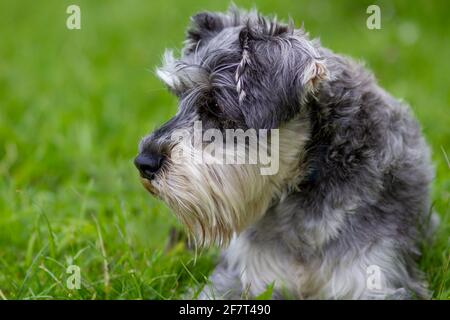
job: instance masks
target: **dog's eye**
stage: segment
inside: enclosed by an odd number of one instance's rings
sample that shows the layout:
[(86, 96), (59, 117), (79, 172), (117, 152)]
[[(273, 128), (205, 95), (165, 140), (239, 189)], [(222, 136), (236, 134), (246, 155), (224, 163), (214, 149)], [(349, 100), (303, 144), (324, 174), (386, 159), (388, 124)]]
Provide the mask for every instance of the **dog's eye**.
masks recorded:
[(220, 107), (218, 103), (215, 99), (211, 99), (213, 100), (209, 100), (202, 105), (201, 106), (199, 112), (201, 115), (205, 115), (209, 117), (217, 119), (221, 118), (222, 113)]

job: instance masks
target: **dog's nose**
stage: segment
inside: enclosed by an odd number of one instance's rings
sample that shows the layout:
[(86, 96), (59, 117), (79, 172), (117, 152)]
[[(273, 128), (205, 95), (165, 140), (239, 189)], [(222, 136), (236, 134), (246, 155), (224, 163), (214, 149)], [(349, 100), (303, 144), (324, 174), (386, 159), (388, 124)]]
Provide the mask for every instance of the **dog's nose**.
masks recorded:
[(135, 158), (134, 163), (140, 173), (142, 177), (150, 180), (154, 178), (155, 175), (161, 167), (164, 160), (164, 156), (162, 154), (154, 152), (148, 152), (148, 151), (140, 154)]

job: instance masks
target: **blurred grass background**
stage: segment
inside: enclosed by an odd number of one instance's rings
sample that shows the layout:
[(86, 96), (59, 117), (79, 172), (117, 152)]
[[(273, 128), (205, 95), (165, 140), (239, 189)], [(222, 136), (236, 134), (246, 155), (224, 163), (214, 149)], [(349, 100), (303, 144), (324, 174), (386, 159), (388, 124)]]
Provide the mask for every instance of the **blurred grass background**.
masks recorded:
[[(213, 267), (218, 252), (212, 250), (196, 253), (185, 249), (182, 241), (166, 251), (170, 228), (179, 225), (164, 205), (148, 196), (140, 184), (132, 162), (140, 138), (173, 115), (176, 109), (176, 101), (156, 78), (153, 71), (166, 47), (180, 48), (190, 15), (201, 10), (225, 10), (230, 4), (224, 1), (137, 1), (102, 1), (72, 0), (25, 1), (3, 0), (0, 4), (0, 298), (11, 299), (61, 298), (84, 299), (163, 299), (193, 297)], [(450, 153), (450, 43), (448, 39), (450, 6), (447, 1), (375, 1), (381, 8), (382, 30), (366, 29), (366, 8), (372, 1), (235, 1), (238, 6), (248, 8), (255, 6), (265, 14), (275, 13), (282, 19), (293, 18), (299, 27), (303, 21), (311, 36), (321, 38), (323, 45), (366, 62), (384, 87), (395, 96), (408, 101), (422, 124), (424, 133), (432, 147), (436, 173), (433, 194), (434, 206), (443, 219), (433, 247), (425, 249), (421, 264), (436, 299), (449, 299), (449, 215), (450, 167), (445, 155)], [(66, 266), (75, 264), (81, 267), (82, 287), (79, 291), (66, 288)], [(66, 7), (75, 3), (81, 7), (81, 30), (67, 30), (66, 25)]]

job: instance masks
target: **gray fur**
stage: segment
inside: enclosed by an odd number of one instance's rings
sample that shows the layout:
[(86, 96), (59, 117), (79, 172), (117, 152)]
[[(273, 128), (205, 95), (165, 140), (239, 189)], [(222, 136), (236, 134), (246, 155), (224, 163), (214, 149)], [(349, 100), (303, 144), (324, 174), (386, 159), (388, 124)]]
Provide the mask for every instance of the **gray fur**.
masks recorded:
[[(255, 12), (244, 12), (232, 9), (227, 13), (202, 13), (193, 17), (193, 24), (189, 30), (182, 57), (178, 60), (170, 58), (159, 72), (161, 77), (180, 99), (180, 110), (176, 117), (141, 142), (141, 151), (163, 145), (174, 128), (187, 126), (195, 119), (202, 119), (207, 125), (203, 128), (278, 128), (290, 121), (300, 119), (309, 123), (309, 139), (297, 162), (303, 171), (301, 179), (281, 194), (273, 194), (270, 206), (260, 219), (235, 235), (229, 247), (225, 249), (220, 263), (200, 298), (233, 298), (257, 294), (275, 280), (276, 296), (281, 297), (286, 293), (297, 298), (354, 299), (385, 298), (428, 298), (429, 294), (416, 264), (419, 254), (418, 245), (424, 237), (420, 227), (426, 225), (429, 217), (429, 188), (433, 175), (428, 147), (408, 107), (379, 87), (371, 73), (361, 65), (350, 59), (322, 47), (317, 40), (310, 40), (305, 32), (260, 16)], [(380, 266), (383, 277), (383, 289), (376, 293), (367, 288), (365, 269), (370, 265)]]

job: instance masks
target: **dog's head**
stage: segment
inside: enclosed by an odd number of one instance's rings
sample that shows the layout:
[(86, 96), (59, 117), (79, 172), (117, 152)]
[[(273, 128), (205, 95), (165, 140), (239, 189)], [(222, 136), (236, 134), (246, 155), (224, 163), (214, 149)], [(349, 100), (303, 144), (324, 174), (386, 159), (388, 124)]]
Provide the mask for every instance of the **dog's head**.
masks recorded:
[[(302, 106), (328, 72), (316, 46), (303, 31), (261, 16), (254, 11), (244, 13), (232, 8), (227, 14), (217, 13), (200, 13), (192, 17), (192, 25), (188, 31), (181, 57), (177, 60), (169, 50), (165, 54), (163, 66), (157, 70), (158, 76), (179, 99), (179, 110), (172, 119), (142, 140), (139, 147), (139, 154), (135, 161), (145, 188), (168, 204), (201, 244), (226, 244), (234, 234), (239, 232), (262, 216), (274, 199), (279, 198), (283, 192), (293, 186), (302, 174), (301, 159), (305, 142), (309, 136), (309, 124), (302, 110)], [(261, 156), (264, 152), (276, 163), (276, 169), (267, 174), (262, 171)]]

